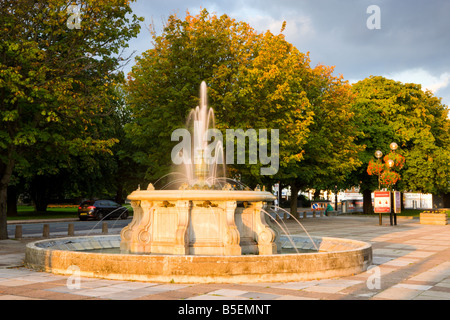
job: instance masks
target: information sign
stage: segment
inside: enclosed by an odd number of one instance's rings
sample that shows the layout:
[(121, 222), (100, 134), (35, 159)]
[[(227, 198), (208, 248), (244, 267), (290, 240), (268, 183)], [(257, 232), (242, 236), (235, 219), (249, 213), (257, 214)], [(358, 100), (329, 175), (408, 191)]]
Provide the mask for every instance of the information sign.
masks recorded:
[(396, 214), (400, 214), (401, 212), (401, 193), (398, 191), (394, 191), (394, 213)]
[(390, 213), (391, 211), (391, 205), (390, 192), (388, 191), (376, 191), (378, 192), (374, 192), (374, 212), (377, 213)]

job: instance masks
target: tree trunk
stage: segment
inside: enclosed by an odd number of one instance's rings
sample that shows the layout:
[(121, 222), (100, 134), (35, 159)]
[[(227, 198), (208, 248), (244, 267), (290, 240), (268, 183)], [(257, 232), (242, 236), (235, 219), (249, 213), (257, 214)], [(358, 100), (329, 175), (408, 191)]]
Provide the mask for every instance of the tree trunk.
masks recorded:
[(313, 197), (313, 200), (320, 200), (320, 190), (315, 190)]
[(298, 201), (298, 194), (299, 190), (298, 186), (294, 183), (291, 183), (290, 185), (291, 189), (291, 193), (290, 210), (290, 214), (296, 218), (299, 218), (297, 207)]
[(364, 190), (363, 193), (363, 213), (366, 214), (373, 214), (374, 212), (372, 204), (372, 200), (371, 196), (372, 192), (371, 190)]
[(38, 198), (34, 203), (35, 211), (38, 212), (46, 212), (47, 210), (48, 204), (48, 200), (44, 197), (40, 198)]
[(7, 205), (6, 207), (7, 199), (7, 187), (5, 186), (1, 186), (0, 189), (0, 240), (3, 240), (8, 239), (7, 226)]
[(17, 210), (17, 199), (18, 197), (17, 192), (17, 188), (14, 186), (9, 186), (7, 189), (7, 216), (9, 217), (18, 215)]
[(116, 191), (115, 202), (121, 205), (124, 203), (123, 190), (123, 184), (119, 183)]
[(444, 208), (450, 208), (450, 193), (447, 193), (443, 195), (443, 202)]
[(7, 226), (7, 190), (13, 170), (15, 164), (12, 156), (14, 151), (12, 148), (8, 148), (8, 154), (7, 163), (0, 162), (0, 240), (8, 239)]
[(48, 177), (42, 176), (37, 176), (32, 180), (31, 191), (31, 198), (34, 204), (35, 210), (37, 212), (46, 212), (49, 200), (49, 186)]
[(283, 187), (280, 181), (278, 184), (278, 195), (277, 193), (278, 201), (278, 205), (281, 209), (282, 207), (281, 203), (282, 199), (282, 189)]
[(404, 192), (402, 192), (400, 193), (401, 197), (401, 211), (404, 211), (405, 210), (404, 203)]

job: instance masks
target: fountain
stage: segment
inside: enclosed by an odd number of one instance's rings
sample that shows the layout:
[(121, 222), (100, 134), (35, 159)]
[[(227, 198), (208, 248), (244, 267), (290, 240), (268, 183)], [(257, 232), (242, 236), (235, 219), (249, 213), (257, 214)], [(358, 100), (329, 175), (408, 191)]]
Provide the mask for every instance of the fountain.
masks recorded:
[[(276, 253), (275, 233), (265, 221), (265, 214), (261, 211), (267, 202), (276, 199), (271, 193), (263, 191), (236, 191), (229, 183), (222, 187), (217, 178), (217, 167), (221, 164), (224, 173), (223, 148), (220, 143), (214, 156), (209, 155), (207, 135), (211, 125), (214, 130), (214, 113), (207, 105), (207, 91), (205, 82), (203, 82), (200, 91), (200, 106), (190, 112), (188, 119), (191, 140), (183, 150), (181, 169), (188, 180), (177, 190), (157, 190), (151, 185), (145, 190), (138, 190), (129, 195), (134, 212), (134, 219), (121, 233), (121, 248), (124, 252), (187, 255), (211, 255), (232, 256), (244, 254), (255, 254), (266, 255)], [(243, 207), (237, 208), (238, 202), (244, 203)]]
[[(200, 105), (191, 112), (188, 118), (188, 125), (194, 135), (185, 148), (178, 152), (180, 168), (185, 180), (173, 190), (156, 190), (151, 183), (146, 190), (136, 190), (128, 196), (134, 211), (132, 222), (121, 231), (120, 235), (79, 237), (38, 241), (27, 245), (25, 261), (28, 267), (60, 274), (71, 274), (74, 266), (78, 267), (80, 275), (112, 279), (188, 283), (197, 282), (244, 282), (297, 281), (348, 275), (364, 271), (372, 264), (372, 250), (370, 244), (346, 239), (301, 237), (281, 235), (273, 222), (268, 219), (267, 204), (275, 199), (272, 194), (258, 188), (254, 190), (237, 190), (229, 183), (222, 183), (225, 179), (219, 176), (224, 173), (223, 148), (219, 140), (213, 155), (208, 147), (208, 128), (214, 128), (214, 113), (207, 105), (206, 83), (202, 83), (200, 91)], [(289, 254), (283, 253), (283, 249), (291, 250)]]

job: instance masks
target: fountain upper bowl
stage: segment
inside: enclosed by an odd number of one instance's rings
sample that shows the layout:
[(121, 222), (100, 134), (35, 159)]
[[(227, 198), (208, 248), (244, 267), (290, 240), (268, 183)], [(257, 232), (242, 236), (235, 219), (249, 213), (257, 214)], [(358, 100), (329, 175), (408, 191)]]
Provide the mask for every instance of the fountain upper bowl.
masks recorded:
[(180, 201), (185, 200), (198, 201), (207, 200), (212, 201), (216, 200), (229, 201), (265, 201), (263, 202), (273, 201), (277, 198), (272, 194), (265, 191), (258, 191), (216, 190), (205, 190), (139, 190), (135, 191), (128, 196), (128, 200), (146, 200), (155, 201), (159, 200), (172, 201)]

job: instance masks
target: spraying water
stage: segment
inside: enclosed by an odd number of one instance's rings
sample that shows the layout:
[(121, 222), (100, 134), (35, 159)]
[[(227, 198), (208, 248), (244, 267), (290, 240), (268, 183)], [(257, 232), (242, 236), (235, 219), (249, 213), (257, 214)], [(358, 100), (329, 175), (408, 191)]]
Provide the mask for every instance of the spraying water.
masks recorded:
[(185, 161), (183, 171), (187, 178), (188, 185), (210, 186), (214, 185), (217, 176), (225, 176), (226, 170), (222, 141), (216, 141), (210, 142), (211, 138), (211, 133), (215, 128), (215, 118), (213, 109), (208, 107), (207, 98), (207, 87), (205, 82), (202, 82), (200, 89), (200, 105), (190, 111), (186, 125), (191, 134), (191, 152), (183, 155)]
[(279, 222), (274, 218), (265, 210), (262, 209), (261, 211), (265, 213), (266, 216), (273, 220), (284, 233), (286, 235), (292, 246), (298, 254), (299, 252), (295, 244), (292, 239), (291, 235), (290, 235), (288, 230), (287, 227), (283, 221), (283, 223), (285, 227), (283, 228)]
[[(87, 236), (91, 235), (91, 234), (95, 229), (100, 222), (102, 222), (107, 219), (110, 215), (119, 210), (123, 210), (123, 208), (119, 207), (121, 208), (118, 208), (112, 211), (106, 215), (102, 217), (103, 218), (99, 220), (91, 229), (87, 234)], [(113, 226), (114, 227), (118, 220), (117, 219)]]
[(316, 244), (313, 240), (311, 236), (309, 234), (306, 229), (301, 222), (292, 215), (286, 210), (280, 207), (276, 206), (269, 206), (272, 208), (280, 210), (281, 209), (283, 211), (295, 220), (301, 227), (305, 232), (313, 244), (316, 250), (319, 251), (319, 250)]

